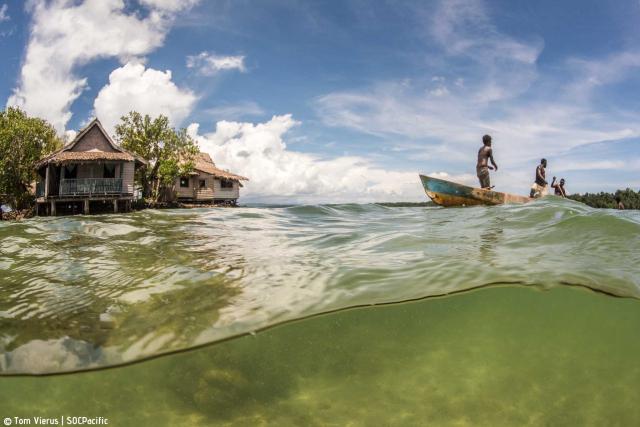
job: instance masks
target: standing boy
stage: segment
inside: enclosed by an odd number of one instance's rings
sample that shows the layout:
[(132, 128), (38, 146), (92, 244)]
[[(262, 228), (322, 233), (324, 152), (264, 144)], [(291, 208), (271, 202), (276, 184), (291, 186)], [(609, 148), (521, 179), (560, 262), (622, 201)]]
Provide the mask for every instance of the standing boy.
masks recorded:
[[(480, 188), (485, 189), (491, 189), (490, 180), (489, 169), (497, 171), (498, 167), (494, 160), (491, 146), (492, 140), (491, 136), (485, 134), (482, 139), (484, 145), (478, 152), (478, 159), (476, 168), (478, 177), (480, 184)], [(488, 165), (488, 160), (492, 163), (493, 167)]]
[(547, 162), (545, 158), (541, 159), (541, 164), (537, 166), (536, 171), (536, 176), (535, 183), (531, 186), (530, 197), (533, 199), (537, 192), (539, 192), (538, 197), (543, 197), (547, 195), (547, 191), (546, 187), (548, 184), (545, 177), (546, 176), (545, 169), (547, 166)]

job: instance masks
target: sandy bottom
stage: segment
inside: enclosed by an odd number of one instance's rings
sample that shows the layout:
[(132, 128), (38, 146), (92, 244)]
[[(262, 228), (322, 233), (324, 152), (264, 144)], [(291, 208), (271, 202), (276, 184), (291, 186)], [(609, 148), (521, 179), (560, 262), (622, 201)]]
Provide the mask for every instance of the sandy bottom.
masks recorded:
[(256, 426), (420, 426), (640, 426), (640, 303), (635, 300), (616, 299), (568, 288), (542, 292), (527, 288), (501, 287), (421, 302), (353, 310), (286, 325), (266, 332), (199, 350), (111, 370), (54, 377), (0, 379), (0, 417), (32, 417), (58, 418), (70, 416), (105, 417), (111, 426), (207, 426), (211, 425)]

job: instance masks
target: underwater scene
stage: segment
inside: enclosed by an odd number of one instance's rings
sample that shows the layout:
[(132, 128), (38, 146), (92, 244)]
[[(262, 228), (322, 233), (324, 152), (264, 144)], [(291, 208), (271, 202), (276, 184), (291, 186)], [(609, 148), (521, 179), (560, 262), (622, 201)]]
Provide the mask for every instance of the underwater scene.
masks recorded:
[(553, 196), (522, 205), (458, 208), (349, 205), (141, 211), (129, 214), (39, 218), (0, 225), (0, 417), (34, 418), (103, 417), (109, 425), (210, 426), (241, 425), (326, 426), (428, 425), (441, 426), (625, 426), (640, 425), (640, 274), (640, 215), (632, 211), (597, 210)]

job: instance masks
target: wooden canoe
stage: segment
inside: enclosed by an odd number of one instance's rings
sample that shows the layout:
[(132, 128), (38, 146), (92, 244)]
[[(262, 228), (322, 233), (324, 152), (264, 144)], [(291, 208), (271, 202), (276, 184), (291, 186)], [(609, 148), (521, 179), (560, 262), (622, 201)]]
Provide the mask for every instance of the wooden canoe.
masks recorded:
[(493, 205), (509, 203), (526, 203), (534, 200), (534, 199), (513, 194), (493, 191), (468, 186), (440, 179), (425, 176), (420, 174), (420, 178), (426, 193), (433, 201), (439, 205), (446, 207), (459, 206), (484, 205)]

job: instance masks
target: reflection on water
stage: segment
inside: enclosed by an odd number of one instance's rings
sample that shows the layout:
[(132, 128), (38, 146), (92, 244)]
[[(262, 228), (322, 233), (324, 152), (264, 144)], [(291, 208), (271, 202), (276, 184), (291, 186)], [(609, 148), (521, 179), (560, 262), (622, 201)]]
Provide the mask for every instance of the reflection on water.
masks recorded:
[(640, 297), (640, 240), (640, 218), (637, 212), (597, 211), (574, 202), (552, 197), (526, 204), (462, 209), (418, 208), (388, 208), (375, 205), (305, 206), (282, 208), (199, 209), (176, 211), (145, 211), (128, 214), (44, 218), (0, 224), (0, 372), (54, 372), (115, 364), (210, 342), (260, 329), (276, 323), (341, 308), (446, 294), (498, 282), (518, 282), (548, 287), (571, 282), (623, 296)]
[(480, 260), (486, 262), (493, 267), (498, 267), (496, 256), (496, 254), (492, 248), (499, 243), (502, 236), (503, 230), (497, 227), (485, 229), (480, 235), (481, 243), (479, 247), (480, 255)]
[(401, 425), (470, 426), (631, 426), (640, 424), (640, 368), (636, 365), (640, 352), (640, 304), (637, 300), (611, 298), (565, 287), (543, 292), (517, 287), (500, 287), (420, 302), (352, 310), (310, 319), (187, 353), (165, 357), (122, 368), (79, 374), (34, 378), (0, 378), (0, 402), (10, 402), (11, 416), (58, 416), (71, 414), (108, 417), (110, 425), (205, 426), (231, 425), (324, 426), (330, 425), (375, 426)]
[[(190, 226), (202, 226), (194, 214), (178, 221), (155, 221), (152, 231), (144, 226), (149, 224), (149, 216), (124, 215), (74, 218), (47, 219), (32, 222), (28, 228), (13, 227), (14, 234), (3, 240), (21, 244), (9, 246), (12, 264), (2, 282), (1, 290), (4, 298), (0, 299), (0, 342), (5, 353), (0, 362), (1, 370), (42, 372), (74, 369), (117, 363), (133, 358), (187, 346), (205, 329), (216, 323), (221, 309), (227, 307), (231, 298), (238, 293), (224, 267), (218, 270), (216, 264), (206, 265), (181, 246), (191, 239)], [(225, 259), (223, 246), (206, 254), (211, 259)], [(29, 238), (17, 237), (15, 231), (23, 231)]]

